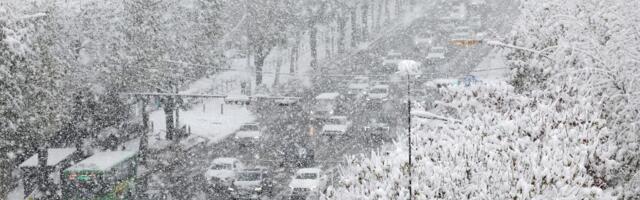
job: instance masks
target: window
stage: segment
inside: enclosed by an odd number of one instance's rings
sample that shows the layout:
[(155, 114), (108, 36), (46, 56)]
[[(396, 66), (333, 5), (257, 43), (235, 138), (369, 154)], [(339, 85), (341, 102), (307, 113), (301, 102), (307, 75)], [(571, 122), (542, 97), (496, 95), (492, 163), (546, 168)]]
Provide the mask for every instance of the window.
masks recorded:
[(257, 125), (253, 124), (244, 124), (246, 125), (242, 125), (240, 128), (241, 131), (258, 131), (259, 129), (259, 127)]
[(296, 179), (307, 179), (311, 180), (316, 179), (318, 178), (318, 174), (314, 173), (301, 173), (296, 176)]
[(370, 91), (371, 93), (382, 94), (387, 93), (387, 89), (383, 88), (375, 88)]
[(261, 176), (262, 175), (258, 172), (243, 172), (238, 174), (238, 181), (256, 181), (260, 180)]
[(232, 165), (230, 164), (218, 163), (220, 164), (216, 164), (212, 165), (211, 169), (214, 170), (228, 170), (232, 169)]

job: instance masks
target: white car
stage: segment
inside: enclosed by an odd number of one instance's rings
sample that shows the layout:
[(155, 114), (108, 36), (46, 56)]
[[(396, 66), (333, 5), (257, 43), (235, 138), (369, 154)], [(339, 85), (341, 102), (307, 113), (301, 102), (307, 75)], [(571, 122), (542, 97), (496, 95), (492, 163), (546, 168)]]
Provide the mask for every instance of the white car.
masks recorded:
[(347, 131), (350, 127), (352, 123), (348, 120), (346, 116), (333, 116), (331, 117), (325, 121), (325, 123), (322, 128), (321, 135), (330, 136), (332, 136), (345, 135)]
[(357, 76), (353, 78), (353, 80), (348, 84), (347, 89), (348, 89), (347, 93), (354, 96), (358, 98), (364, 94), (366, 90), (370, 87), (369, 82), (369, 78), (367, 77), (361, 76)]
[(262, 138), (262, 131), (260, 127), (257, 123), (246, 123), (242, 125), (241, 126), (235, 134), (235, 140), (241, 144), (243, 145), (247, 145), (253, 143), (255, 143)]
[(389, 137), (390, 137), (390, 129), (389, 124), (372, 121), (364, 127), (365, 132), (366, 132), (371, 135), (372, 139), (385, 139)]
[(399, 52), (393, 50), (389, 52), (388, 53), (383, 59), (382, 65), (384, 66), (389, 65), (397, 65), (401, 60), (402, 62), (402, 54)]
[(291, 199), (313, 199), (317, 198), (319, 194), (323, 191), (326, 185), (326, 178), (321, 173), (321, 169), (317, 168), (302, 168), (297, 171), (289, 184), (291, 191), (290, 195)]
[(245, 169), (239, 172), (237, 178), (229, 189), (231, 192), (234, 199), (259, 199), (263, 196), (271, 194), (273, 188), (273, 184), (271, 174), (267, 168), (263, 167), (254, 167), (256, 168)]
[(367, 100), (385, 101), (389, 100), (389, 86), (387, 85), (377, 85), (373, 87), (372, 87), (367, 94)]
[(211, 186), (224, 188), (225, 187), (229, 187), (235, 178), (236, 177), (236, 173), (244, 168), (242, 162), (235, 158), (225, 157), (220, 157), (222, 158), (217, 158), (212, 161), (210, 165), (205, 174), (205, 177)]

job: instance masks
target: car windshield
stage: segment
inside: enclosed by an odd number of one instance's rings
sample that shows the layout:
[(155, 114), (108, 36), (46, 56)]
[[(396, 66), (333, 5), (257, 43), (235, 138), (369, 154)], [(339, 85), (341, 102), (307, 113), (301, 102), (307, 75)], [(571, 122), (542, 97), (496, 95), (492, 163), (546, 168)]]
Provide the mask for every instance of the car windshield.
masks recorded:
[(252, 124), (244, 124), (246, 125), (242, 125), (240, 129), (240, 130), (245, 131), (258, 131), (259, 129), (260, 128), (256, 125)]
[(212, 165), (210, 169), (215, 170), (228, 170), (232, 169), (232, 164), (223, 163), (220, 163)]
[(326, 124), (333, 125), (339, 125), (344, 124), (344, 121), (340, 119), (335, 118), (331, 118), (327, 120), (326, 123)]
[(432, 48), (431, 52), (434, 53), (445, 53), (445, 49), (443, 48)]
[(296, 179), (317, 179), (318, 177), (319, 176), (315, 173), (301, 173), (296, 176)]
[(372, 89), (371, 88), (370, 93), (379, 94), (383, 94), (387, 93), (387, 89), (383, 88), (373, 88), (375, 89)]
[(238, 174), (237, 179), (239, 181), (255, 181), (260, 180), (261, 176), (261, 173), (259, 172), (243, 172)]

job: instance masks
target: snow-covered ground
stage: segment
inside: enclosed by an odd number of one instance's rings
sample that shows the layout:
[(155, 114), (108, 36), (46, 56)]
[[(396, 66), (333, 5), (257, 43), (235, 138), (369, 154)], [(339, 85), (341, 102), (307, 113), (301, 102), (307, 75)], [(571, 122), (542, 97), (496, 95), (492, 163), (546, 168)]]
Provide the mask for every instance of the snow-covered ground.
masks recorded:
[[(181, 128), (184, 125), (190, 128), (192, 134), (208, 138), (212, 142), (217, 142), (232, 133), (244, 123), (252, 122), (255, 118), (247, 108), (246, 106), (225, 104), (223, 99), (219, 98), (204, 98), (191, 100), (194, 103), (185, 110), (181, 109), (178, 120)], [(240, 86), (241, 82), (248, 81), (249, 76), (246, 70), (246, 60), (237, 59), (231, 61), (231, 69), (228, 71), (224, 71), (207, 78), (203, 78), (194, 82), (179, 94), (214, 94), (219, 95), (240, 94)], [(165, 114), (163, 109), (152, 111), (149, 116), (152, 134), (149, 141), (152, 148), (155, 142), (164, 140), (166, 129)]]

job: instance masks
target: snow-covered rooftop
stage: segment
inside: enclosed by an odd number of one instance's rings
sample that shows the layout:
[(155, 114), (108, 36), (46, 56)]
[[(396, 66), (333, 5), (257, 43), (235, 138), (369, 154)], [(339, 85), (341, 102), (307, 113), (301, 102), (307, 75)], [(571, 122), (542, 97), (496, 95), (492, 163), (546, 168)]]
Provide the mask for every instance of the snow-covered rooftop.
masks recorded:
[(238, 159), (237, 158), (225, 157), (219, 157), (221, 158), (217, 158), (212, 161), (212, 163), (233, 163), (234, 161), (238, 161)]
[[(48, 151), (47, 166), (54, 166), (68, 157), (76, 151), (76, 149), (74, 148), (53, 148), (46, 150)], [(38, 165), (38, 154), (34, 154), (28, 159), (22, 163), (21, 162), (20, 167), (34, 167)]]
[(88, 158), (65, 170), (65, 171), (86, 170), (100, 170), (104, 171), (110, 169), (116, 165), (136, 155), (137, 152), (133, 151), (110, 151), (106, 152), (97, 152), (92, 156)]

